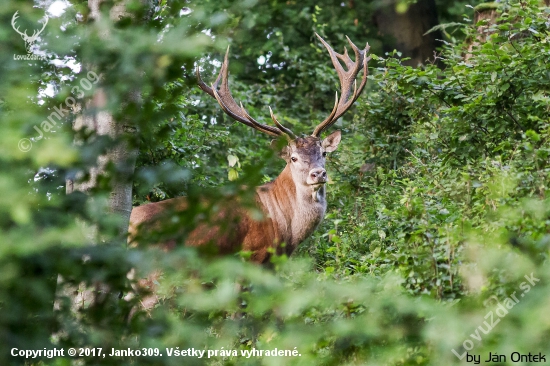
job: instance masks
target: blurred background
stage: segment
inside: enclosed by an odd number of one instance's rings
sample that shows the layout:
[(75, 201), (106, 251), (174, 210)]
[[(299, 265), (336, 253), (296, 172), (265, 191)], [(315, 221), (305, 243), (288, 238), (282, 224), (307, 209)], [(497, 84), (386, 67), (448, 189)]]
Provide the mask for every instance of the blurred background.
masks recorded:
[[(0, 186), (5, 194), (0, 195), (0, 365), (63, 365), (298, 364), (311, 365), (451, 365), (465, 363), (467, 353), (486, 360), (490, 352), (508, 356), (502, 364), (513, 364), (510, 353), (548, 354), (550, 334), (548, 248), (550, 237), (549, 172), (550, 10), (542, 0), (496, 2), (427, 0), (331, 1), (216, 0), (38, 1), (5, 0), (0, 10)], [(230, 45), (230, 83), (233, 94), (259, 122), (270, 124), (268, 105), (292, 131), (309, 134), (330, 112), (339, 82), (327, 52), (314, 36), (316, 31), (341, 53), (347, 36), (359, 47), (371, 44), (368, 85), (354, 107), (329, 130), (343, 130), (341, 147), (328, 158), (327, 214), (323, 223), (291, 258), (275, 256), (271, 271), (247, 262), (242, 255), (210, 258), (182, 245), (169, 254), (146, 245), (128, 249), (126, 235), (131, 207), (183, 195), (195, 203), (207, 196), (212, 205), (192, 205), (164, 230), (192, 230), (219, 202), (252, 201), (251, 188), (275, 178), (285, 165), (271, 150), (269, 138), (226, 117), (215, 101), (196, 87), (195, 66), (208, 84), (216, 79), (226, 47)], [(111, 348), (159, 348), (163, 356), (98, 358), (93, 356), (26, 359), (11, 356), (12, 349), (51, 349), (55, 347)], [(126, 278), (133, 267), (139, 277), (159, 268), (164, 272), (158, 282), (160, 302), (150, 311), (138, 307), (146, 292), (125, 300), (136, 280)], [(205, 358), (167, 357), (166, 348), (234, 351), (238, 353)], [(297, 357), (243, 357), (240, 352), (255, 349), (299, 350)]]

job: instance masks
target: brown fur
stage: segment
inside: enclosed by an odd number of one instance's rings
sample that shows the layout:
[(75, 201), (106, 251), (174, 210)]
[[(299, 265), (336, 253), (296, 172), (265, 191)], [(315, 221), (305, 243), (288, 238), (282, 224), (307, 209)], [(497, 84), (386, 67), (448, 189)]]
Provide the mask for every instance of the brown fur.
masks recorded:
[[(219, 254), (229, 254), (240, 250), (252, 252), (252, 261), (258, 263), (267, 263), (270, 257), (269, 248), (278, 248), (279, 255), (283, 253), (290, 255), (302, 240), (308, 237), (321, 220), (325, 210), (322, 204), (315, 204), (312, 223), (306, 223), (304, 230), (292, 231), (293, 221), (298, 221), (304, 224), (300, 217), (303, 212), (303, 207), (296, 207), (298, 202), (304, 200), (297, 198), (297, 191), (290, 175), (290, 170), (286, 167), (276, 180), (256, 188), (256, 205), (264, 214), (263, 220), (254, 220), (247, 209), (240, 207), (228, 207), (222, 208), (211, 222), (199, 224), (195, 229), (191, 231), (185, 241), (185, 245), (199, 247), (213, 242), (218, 249)], [(188, 204), (185, 196), (143, 205), (134, 208), (131, 213), (129, 233), (130, 242), (136, 241), (140, 230), (160, 229), (163, 222), (167, 222), (171, 216), (187, 208)], [(164, 249), (169, 250), (179, 243), (177, 238), (161, 243)], [(285, 251), (278, 247), (282, 242), (286, 243)], [(311, 216), (311, 212), (305, 212), (307, 217)], [(309, 194), (305, 200), (311, 201)], [(174, 235), (181, 236), (182, 232)]]
[[(228, 254), (241, 250), (251, 252), (251, 260), (256, 263), (269, 264), (272, 251), (290, 256), (299, 244), (312, 234), (323, 218), (326, 210), (325, 192), (326, 174), (324, 153), (334, 151), (340, 142), (340, 132), (336, 131), (324, 140), (311, 136), (296, 139), (283, 149), (281, 155), (287, 162), (286, 167), (274, 181), (256, 188), (255, 197), (255, 205), (263, 214), (261, 219), (255, 219), (251, 216), (250, 211), (239, 202), (231, 202), (218, 205), (219, 209), (210, 220), (204, 220), (187, 234), (184, 230), (191, 225), (176, 225), (174, 232), (170, 237), (163, 237), (159, 239), (161, 245), (166, 251), (181, 243), (207, 250), (213, 249), (219, 254)], [(144, 205), (133, 208), (130, 219), (129, 243), (137, 243), (146, 234), (162, 231), (163, 226), (173, 225), (174, 219), (190, 205), (185, 197), (181, 197)], [(161, 272), (155, 271), (146, 279), (139, 281), (139, 287), (152, 289)], [(156, 304), (156, 295), (143, 299), (143, 307), (147, 309)]]
[[(213, 244), (221, 255), (241, 250), (252, 252), (252, 261), (265, 264), (270, 259), (269, 248), (275, 248), (279, 254), (292, 254), (296, 247), (311, 234), (322, 220), (326, 209), (325, 190), (326, 175), (320, 182), (310, 176), (313, 171), (324, 171), (325, 160), (323, 153), (335, 150), (340, 140), (340, 132), (336, 131), (324, 140), (311, 136), (296, 139), (283, 149), (282, 156), (287, 162), (286, 167), (274, 181), (256, 188), (256, 206), (263, 214), (263, 220), (254, 220), (248, 211), (236, 201), (222, 207), (212, 220), (200, 224), (190, 232), (185, 241), (186, 245), (198, 247)], [(159, 229), (162, 223), (171, 223), (174, 215), (186, 209), (188, 205), (186, 198), (182, 197), (144, 205), (133, 208), (130, 219), (129, 241), (139, 241), (138, 229), (148, 231)], [(165, 249), (170, 249), (180, 241), (183, 233), (176, 231), (174, 237), (166, 239), (162, 243)], [(285, 243), (284, 249), (280, 246)]]

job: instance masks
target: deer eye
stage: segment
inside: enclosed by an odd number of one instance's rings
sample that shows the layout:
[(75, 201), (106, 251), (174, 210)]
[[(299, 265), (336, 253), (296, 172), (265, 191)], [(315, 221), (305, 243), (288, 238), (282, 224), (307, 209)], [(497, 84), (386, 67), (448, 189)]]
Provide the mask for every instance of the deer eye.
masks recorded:
[(298, 159), (295, 157), (291, 157), (292, 162), (296, 162)]
[(326, 151), (325, 153), (324, 151), (322, 154), (323, 157), (326, 157), (327, 155)]

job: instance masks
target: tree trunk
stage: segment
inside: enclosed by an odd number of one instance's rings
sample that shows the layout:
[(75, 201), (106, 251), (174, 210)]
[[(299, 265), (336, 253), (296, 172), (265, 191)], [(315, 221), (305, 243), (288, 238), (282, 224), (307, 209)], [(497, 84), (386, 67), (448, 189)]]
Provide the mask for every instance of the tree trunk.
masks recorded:
[[(129, 136), (124, 135), (135, 133), (136, 129), (129, 120), (116, 121), (111, 112), (105, 109), (108, 97), (105, 91), (100, 88), (81, 110), (74, 124), (73, 129), (78, 130), (85, 128), (94, 132), (97, 136), (106, 135), (110, 137), (115, 141), (115, 145), (104, 155), (98, 157), (97, 165), (89, 170), (89, 180), (85, 181), (79, 180), (78, 177), (68, 178), (66, 182), (66, 193), (70, 194), (76, 191), (87, 193), (97, 185), (97, 177), (105, 173), (107, 163), (113, 163), (117, 172), (116, 176), (111, 182), (111, 190), (109, 204), (109, 211), (122, 217), (118, 229), (119, 237), (123, 239), (127, 233), (132, 206), (132, 178), (135, 168), (137, 153), (137, 149), (128, 146)], [(73, 308), (76, 312), (78, 308), (90, 306), (97, 296), (105, 295), (110, 290), (105, 286), (99, 283), (93, 288), (88, 288), (82, 283), (78, 289), (65, 287), (65, 292), (72, 300)], [(91, 18), (97, 20), (101, 17), (100, 5), (103, 0), (88, 0)], [(96, 228), (87, 226), (86, 231), (90, 243), (99, 244), (103, 241), (101, 235)], [(125, 14), (124, 4), (118, 4), (111, 9), (110, 14), (111, 20), (115, 21)], [(140, 94), (136, 91), (127, 102), (139, 103)], [(61, 276), (58, 280), (58, 286), (64, 282)], [(106, 32), (103, 36), (107, 39), (109, 36)]]
[(383, 0), (382, 5), (375, 13), (373, 17), (380, 34), (386, 38), (383, 47), (385, 52), (390, 52), (394, 49), (402, 53), (402, 57), (410, 57), (410, 60), (402, 62), (403, 64), (416, 67), (427, 62), (425, 61), (434, 59), (434, 52), (440, 44), (437, 40), (442, 39), (442, 35), (440, 31), (435, 31), (428, 34), (424, 35), (430, 29), (439, 24), (435, 0), (419, 0), (415, 3), (409, 5), (405, 12), (399, 13), (396, 8), (399, 0)]
[[(110, 112), (103, 110), (107, 104), (107, 97), (103, 89), (98, 89), (96, 93), (85, 108), (82, 114), (77, 118), (74, 126), (75, 130), (86, 128), (93, 131), (98, 135), (107, 135), (116, 141), (116, 146), (105, 155), (98, 158), (98, 165), (90, 170), (90, 180), (86, 182), (75, 183), (72, 179), (67, 179), (67, 194), (77, 191), (87, 192), (97, 184), (96, 180), (98, 175), (102, 174), (107, 163), (111, 162), (115, 164), (119, 173), (118, 178), (112, 184), (109, 206), (111, 212), (121, 215), (123, 219), (120, 224), (119, 233), (123, 236), (127, 231), (132, 205), (132, 180), (130, 179), (134, 172), (137, 154), (137, 150), (129, 148), (123, 135), (135, 132), (135, 127), (131, 125), (131, 121), (116, 121)], [(100, 5), (103, 0), (88, 0), (88, 5), (90, 9), (90, 17), (97, 20), (101, 16)], [(124, 9), (124, 3), (115, 6), (111, 9), (110, 18), (115, 21), (125, 14)], [(137, 91), (128, 102), (139, 102), (140, 95)], [(85, 110), (100, 110), (87, 116)]]
[[(490, 34), (488, 30), (496, 21), (499, 15), (499, 9), (502, 3), (496, 2), (490, 3), (483, 3), (475, 7), (474, 12), (474, 26), (476, 26), (476, 35), (475, 39), (470, 39), (469, 46), (466, 54), (464, 57), (466, 61), (471, 58), (473, 48), (485, 42), (487, 38)], [(550, 6), (550, 0), (540, 0), (539, 2), (541, 6)], [(513, 40), (524, 36), (530, 36), (530, 32), (524, 32), (523, 34), (519, 34), (512, 38)], [(487, 21), (483, 24), (477, 27), (478, 22), (485, 20)]]

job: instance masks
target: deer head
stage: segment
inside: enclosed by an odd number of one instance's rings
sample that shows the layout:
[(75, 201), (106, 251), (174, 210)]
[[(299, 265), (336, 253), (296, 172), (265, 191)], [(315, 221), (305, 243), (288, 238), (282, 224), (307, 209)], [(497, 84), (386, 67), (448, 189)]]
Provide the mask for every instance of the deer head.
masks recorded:
[[(313, 188), (313, 197), (317, 197), (316, 193), (328, 180), (325, 168), (325, 161), (326, 153), (336, 150), (341, 138), (341, 131), (334, 132), (321, 141), (321, 133), (333, 124), (352, 106), (363, 90), (366, 84), (368, 73), (368, 62), (371, 58), (366, 56), (370, 48), (368, 44), (362, 51), (346, 37), (355, 55), (355, 62), (350, 59), (346, 48), (343, 54), (336, 53), (316, 32), (316, 35), (328, 51), (339, 78), (341, 87), (341, 94), (339, 99), (336, 91), (335, 103), (331, 112), (325, 120), (318, 124), (310, 136), (298, 137), (288, 128), (284, 126), (278, 121), (270, 107), (269, 110), (275, 127), (260, 123), (250, 116), (241, 103), (237, 104), (230, 92), (228, 81), (228, 64), (229, 46), (228, 48), (219, 74), (216, 80), (210, 87), (202, 81), (198, 65), (196, 71), (199, 87), (208, 94), (217, 100), (224, 112), (234, 119), (250, 127), (274, 137), (283, 137), (287, 140), (288, 144), (281, 152), (280, 156), (285, 159), (297, 187)], [(358, 88), (356, 78), (361, 70), (363, 75)], [(344, 62), (345, 68), (340, 62)]]
[(16, 27), (15, 21), (19, 18), (18, 11), (16, 11), (12, 18), (11, 24), (14, 30), (19, 34), (20, 34), (23, 39), (24, 40), (26, 49), (28, 53), (31, 53), (31, 48), (33, 44), (45, 28), (48, 22), (48, 18), (46, 15), (43, 24), (42, 29), (38, 30), (34, 30), (32, 36), (27, 35), (27, 29), (23, 32), (19, 31), (19, 27)]

